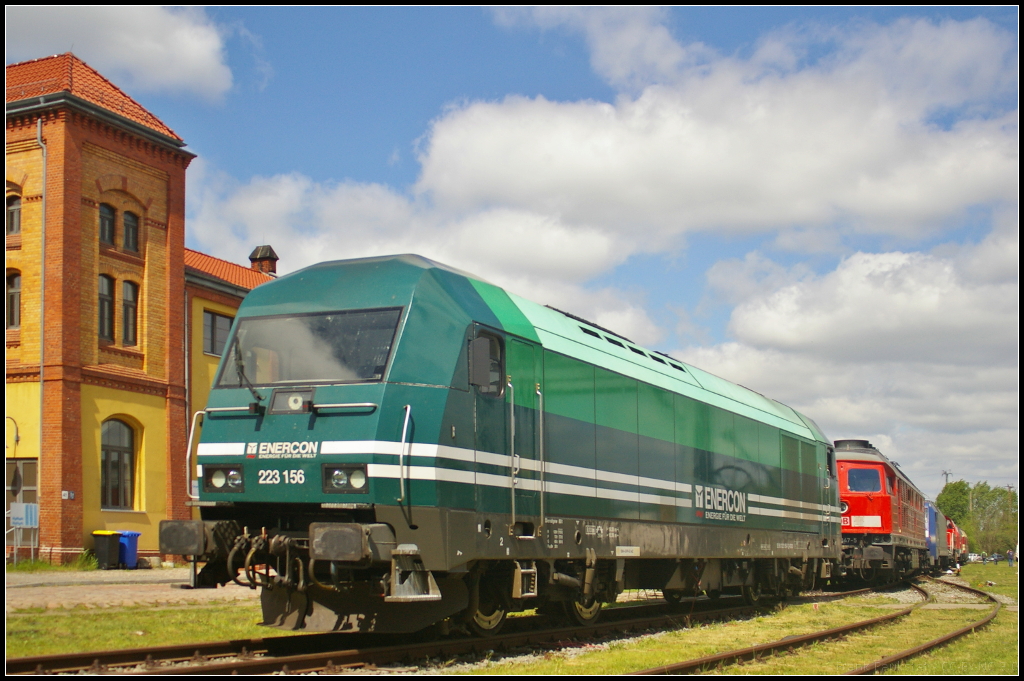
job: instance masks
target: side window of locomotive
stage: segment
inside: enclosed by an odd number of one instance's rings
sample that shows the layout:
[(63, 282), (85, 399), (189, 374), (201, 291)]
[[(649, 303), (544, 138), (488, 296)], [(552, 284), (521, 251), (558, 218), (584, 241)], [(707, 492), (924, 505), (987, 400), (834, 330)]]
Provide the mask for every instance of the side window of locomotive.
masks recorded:
[(850, 468), (847, 475), (848, 489), (853, 492), (877, 492), (881, 491), (881, 481), (878, 469), (872, 469)]
[(489, 395), (498, 396), (503, 393), (503, 347), (499, 338), (486, 332), (480, 332), (477, 337), (470, 342), (470, 383), (478, 388), (480, 393)]

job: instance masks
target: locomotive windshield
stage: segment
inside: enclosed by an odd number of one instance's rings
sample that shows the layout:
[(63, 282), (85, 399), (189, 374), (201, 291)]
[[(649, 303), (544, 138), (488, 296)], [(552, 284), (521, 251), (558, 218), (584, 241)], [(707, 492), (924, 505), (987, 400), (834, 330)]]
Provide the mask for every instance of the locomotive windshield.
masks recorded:
[(848, 472), (848, 490), (855, 492), (877, 492), (881, 491), (881, 483), (878, 469), (869, 469), (851, 468)]
[(246, 318), (241, 319), (223, 362), (217, 388), (243, 387), (250, 383), (254, 385), (382, 381), (401, 313), (401, 308)]

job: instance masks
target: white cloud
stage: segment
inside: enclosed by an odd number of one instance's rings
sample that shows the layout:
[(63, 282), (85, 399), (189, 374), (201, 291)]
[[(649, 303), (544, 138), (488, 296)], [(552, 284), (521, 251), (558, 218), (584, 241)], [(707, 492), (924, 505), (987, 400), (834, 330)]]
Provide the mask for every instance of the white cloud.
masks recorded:
[[(743, 261), (721, 263), (711, 270), (723, 298), (749, 296), (734, 307), (729, 328), (734, 341), (677, 351), (680, 358), (777, 399), (813, 417), (833, 438), (868, 438), (910, 470), (929, 476), (939, 467), (961, 466), (956, 475), (1003, 484), (1015, 478), (1017, 461), (1018, 365), (1018, 300), (1016, 232), (1003, 223), (978, 245), (944, 247), (937, 253), (858, 253), (842, 261), (835, 270), (819, 277), (794, 274), (754, 254)], [(722, 273), (732, 271), (767, 284), (763, 289), (737, 284)], [(975, 276), (994, 265), (1003, 276)]]
[(265, 178), (257, 177), (242, 185), (198, 163), (190, 170), (188, 192), (191, 217), (188, 224), (190, 244), (229, 260), (240, 262), (255, 246), (269, 241), (281, 258), (278, 268), (285, 273), (320, 261), (413, 252), (472, 273), (522, 296), (563, 309), (618, 330), (644, 344), (657, 343), (665, 334), (643, 309), (643, 301), (611, 288), (589, 290), (585, 282), (625, 261), (630, 250), (598, 229), (562, 224), (557, 218), (542, 214), (501, 209), (473, 213), (461, 219), (449, 219), (427, 206), (379, 184), (347, 182), (322, 184), (296, 173)]
[(595, 71), (617, 87), (638, 89), (651, 84), (671, 82), (685, 69), (714, 56), (714, 52), (698, 42), (684, 46), (675, 41), (663, 23), (666, 13), (664, 9), (649, 7), (595, 7), (591, 8), (569, 7), (537, 7), (533, 8), (502, 8), (494, 11), (497, 22), (507, 26), (534, 24), (544, 29), (564, 26), (583, 34), (591, 54), (591, 64)]
[(794, 284), (741, 304), (734, 310), (729, 328), (733, 335), (753, 345), (859, 361), (891, 360), (924, 361), (948, 361), (963, 364), (980, 364), (1016, 356), (1016, 327), (1007, 322), (1016, 319), (1019, 297), (1016, 282), (966, 284), (952, 262), (920, 253), (895, 253), (875, 254), (858, 253), (844, 260), (835, 271), (824, 277)]
[[(737, 306), (730, 320), (739, 358), (775, 352), (767, 361), (848, 368), (857, 362), (880, 368), (906, 360), (935, 368), (983, 367), (993, 355), (1001, 361), (1014, 354), (1016, 329), (1005, 321), (1016, 309), (1017, 112), (1006, 112), (1006, 95), (1016, 93), (1016, 38), (982, 19), (962, 23), (904, 19), (892, 24), (782, 31), (763, 37), (750, 57), (720, 55), (700, 44), (680, 45), (665, 29), (662, 9), (542, 9), (496, 11), (501, 24), (567, 28), (585, 35), (596, 71), (627, 93), (610, 103), (510, 96), (498, 101), (468, 101), (441, 112), (421, 141), (419, 159), (423, 170), (411, 196), (374, 182), (315, 182), (301, 173), (204, 184), (188, 228), (206, 249), (236, 260), (259, 242), (274, 241), (286, 270), (326, 259), (413, 252), (474, 272), (521, 295), (574, 312), (649, 344), (663, 340), (670, 323), (659, 324), (645, 311), (642, 297), (619, 290), (595, 290), (587, 284), (639, 254), (678, 249), (687, 231), (775, 232), (774, 248), (810, 253), (848, 253), (842, 241), (851, 232), (873, 232), (908, 240), (940, 232), (978, 206), (995, 207), (998, 227), (982, 245), (931, 254), (908, 252), (850, 254), (834, 272), (814, 277), (807, 266), (782, 267), (761, 254), (710, 264), (709, 283), (718, 301)], [(875, 418), (894, 406), (885, 401), (834, 408)], [(702, 332), (683, 309), (679, 331), (702, 339)], [(709, 349), (715, 367), (727, 360), (722, 346)], [(829, 381), (810, 394), (831, 395)], [(892, 376), (895, 370), (878, 369), (877, 378)]]
[(232, 87), (232, 74), (226, 63), (223, 35), (200, 8), (175, 9), (147, 6), (15, 6), (7, 8), (7, 59), (29, 59), (71, 51), (109, 78), (131, 89), (154, 92), (186, 92), (217, 101)]
[(810, 275), (810, 269), (800, 264), (793, 268), (786, 268), (776, 263), (758, 252), (750, 252), (741, 260), (735, 259), (721, 260), (712, 265), (707, 271), (706, 275), (709, 287), (716, 301), (734, 305), (752, 299), (765, 290), (776, 290)]
[[(421, 152), (422, 173), (416, 189), (442, 209), (461, 212), (496, 205), (556, 214), (566, 223), (585, 223), (630, 236), (637, 250), (661, 250), (681, 233), (699, 230), (746, 232), (786, 229), (777, 246), (836, 248), (822, 227), (915, 237), (940, 229), (973, 205), (1017, 200), (1017, 114), (992, 103), (1014, 92), (1016, 44), (1012, 35), (985, 21), (932, 23), (921, 19), (811, 37), (837, 44), (829, 57), (808, 65), (792, 55), (808, 48), (807, 35), (781, 34), (766, 42), (751, 59), (704, 54), (699, 67), (682, 57), (647, 60), (652, 64), (670, 63), (636, 96), (622, 95), (613, 104), (590, 101), (566, 102), (511, 96), (500, 101), (468, 103), (450, 110), (433, 123)], [(620, 44), (620, 32), (630, 35), (628, 43), (659, 45), (666, 32), (649, 10), (543, 10), (527, 14), (537, 25), (581, 27), (594, 45)], [(643, 58), (616, 61), (646, 74)], [(957, 110), (948, 125), (935, 123), (949, 110)], [(626, 76), (608, 76), (615, 84)]]
[(976, 247), (952, 247), (937, 249), (937, 253), (949, 253), (957, 262), (957, 268), (966, 280), (993, 284), (1018, 281), (1019, 265), (1019, 208), (1015, 205), (1011, 207), (1002, 207), (996, 211), (993, 220), (993, 231)]

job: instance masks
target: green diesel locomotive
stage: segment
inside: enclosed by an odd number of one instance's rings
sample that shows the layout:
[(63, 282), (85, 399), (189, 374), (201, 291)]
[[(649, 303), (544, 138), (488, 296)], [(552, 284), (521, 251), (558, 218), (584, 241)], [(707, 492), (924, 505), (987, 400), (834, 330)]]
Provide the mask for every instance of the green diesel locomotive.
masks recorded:
[(438, 623), (488, 635), (500, 629), (508, 612), (533, 608), (579, 623), (590, 622), (625, 589), (660, 589), (670, 602), (694, 594), (741, 593), (751, 602), (806, 588), (839, 568), (841, 545), (835, 459), (831, 444), (814, 422), (790, 408), (564, 312), (529, 302), (471, 275), (417, 256), (407, 255), (320, 263), (253, 289), (238, 311), (206, 409), (194, 416), (187, 464), (200, 520), (161, 522), (161, 550), (204, 564), (196, 585), (226, 584), (230, 579), (260, 589), (266, 625), (315, 631), (413, 632)]

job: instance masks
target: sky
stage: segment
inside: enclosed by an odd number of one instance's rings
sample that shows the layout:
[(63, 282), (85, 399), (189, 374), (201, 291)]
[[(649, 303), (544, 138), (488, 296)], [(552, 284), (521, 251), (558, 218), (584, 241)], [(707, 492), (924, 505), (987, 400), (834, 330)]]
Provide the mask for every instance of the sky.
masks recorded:
[(831, 438), (869, 439), (934, 499), (945, 477), (1017, 488), (1019, 475), (1018, 392), (1019, 313), (1018, 18), (1017, 8), (207, 8), (7, 7), (7, 64), (71, 50), (162, 119), (198, 154), (187, 172), (187, 246), (242, 264), (256, 245), (271, 243), (284, 273), (324, 260), (413, 252), (470, 272), (532, 300), (563, 309), (794, 407), (814, 419)]

